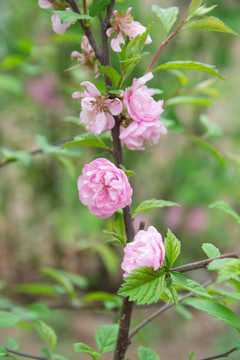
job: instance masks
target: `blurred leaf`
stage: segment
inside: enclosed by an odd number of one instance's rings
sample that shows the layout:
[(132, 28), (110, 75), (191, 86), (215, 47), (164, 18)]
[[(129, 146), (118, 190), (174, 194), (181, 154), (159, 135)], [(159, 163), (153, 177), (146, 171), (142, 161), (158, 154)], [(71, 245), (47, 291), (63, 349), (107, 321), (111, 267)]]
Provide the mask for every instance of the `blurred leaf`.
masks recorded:
[(25, 62), (26, 61), (26, 57), (21, 55), (16, 54), (5, 57), (0, 64), (0, 68), (4, 70), (8, 69), (13, 68)]
[(223, 80), (224, 80), (224, 77), (223, 76), (219, 74), (218, 70), (216, 70), (214, 65), (211, 65), (203, 63), (192, 61), (173, 61), (161, 65), (154, 69), (153, 72), (160, 70), (167, 69), (179, 69), (192, 70), (205, 72), (218, 77)]
[(62, 355), (56, 354), (54, 353), (50, 355), (51, 357), (51, 359), (58, 360), (69, 360), (69, 359)]
[(29, 305), (28, 310), (37, 316), (35, 317), (38, 318), (46, 318), (50, 316), (51, 312), (49, 308), (43, 303), (39, 302), (37, 302)]
[(218, 137), (222, 135), (222, 131), (220, 127), (216, 124), (210, 121), (210, 120), (205, 114), (201, 114), (203, 115), (200, 115), (199, 120), (202, 124), (204, 127), (206, 131), (204, 134), (204, 137), (207, 138), (214, 137)]
[(122, 300), (120, 296), (106, 292), (98, 291), (99, 292), (95, 292), (89, 293), (82, 298), (81, 300), (85, 302), (94, 301), (111, 301), (115, 303), (116, 303), (117, 306), (121, 306), (122, 302)]
[(113, 68), (109, 66), (101, 66), (100, 68), (100, 72), (104, 74), (111, 80), (114, 85), (117, 85), (120, 79), (120, 76), (118, 72)]
[(189, 298), (185, 300), (184, 299), (183, 303), (191, 306), (199, 310), (206, 312), (210, 315), (227, 324), (231, 326), (240, 330), (240, 322), (236, 315), (229, 309), (226, 307), (220, 304), (207, 299)]
[(62, 166), (66, 171), (70, 178), (75, 179), (76, 175), (76, 173), (75, 168), (71, 160), (65, 157), (61, 156), (55, 155), (55, 157)]
[(230, 279), (234, 279), (239, 281), (240, 271), (240, 259), (229, 258), (227, 259), (219, 259), (213, 260), (209, 265), (208, 263), (207, 269), (210, 271), (219, 271), (219, 273), (218, 277), (216, 281), (217, 284), (224, 282)]
[(164, 291), (165, 277), (164, 270), (162, 269), (154, 271), (152, 267), (140, 267), (133, 270), (128, 276), (124, 278), (124, 282), (120, 288), (118, 294), (129, 298), (130, 301), (136, 301), (139, 305), (155, 303), (160, 299)]
[(89, 132), (82, 134), (75, 137), (74, 140), (66, 143), (60, 148), (63, 149), (64, 149), (69, 146), (74, 146), (78, 145), (85, 146), (90, 146), (102, 148), (106, 149), (108, 148), (101, 138), (100, 136), (96, 136), (93, 134)]
[(205, 15), (207, 13), (213, 10), (217, 5), (214, 5), (208, 8), (205, 5), (201, 6), (202, 2), (201, 0), (193, 0), (190, 6), (187, 18), (186, 22), (187, 21), (188, 21), (194, 17)]
[(114, 239), (108, 239), (110, 240), (106, 240), (104, 243), (104, 245), (117, 245), (124, 246), (124, 245), (120, 240)]
[(208, 258), (212, 258), (220, 256), (221, 254), (218, 248), (213, 245), (214, 244), (208, 243), (204, 243), (202, 246), (202, 248), (204, 252), (208, 257)]
[(164, 30), (167, 35), (176, 21), (179, 12), (179, 8), (178, 7), (174, 7), (162, 8), (157, 5), (152, 4), (152, 9), (157, 15), (161, 21)]
[(41, 347), (40, 352), (44, 357), (49, 358), (51, 357), (51, 353), (50, 352), (47, 348), (43, 347)]
[(131, 176), (135, 175), (136, 173), (135, 172), (131, 170), (127, 170), (121, 163), (120, 166), (120, 167), (125, 173), (128, 178)]
[(191, 360), (194, 358), (195, 354), (194, 350), (193, 352), (192, 350), (191, 352), (188, 359)]
[(71, 297), (75, 297), (76, 295), (72, 284), (70, 280), (66, 277), (64, 273), (58, 272), (58, 270), (54, 269), (47, 268), (43, 268), (42, 270), (41, 268), (42, 273), (50, 277), (60, 284), (66, 291)]
[(123, 236), (117, 233), (105, 230), (102, 231), (107, 234), (112, 236), (118, 240), (123, 244), (121, 245), (125, 245), (126, 241), (126, 240), (125, 236)]
[(0, 90), (8, 92), (18, 96), (23, 94), (23, 90), (22, 85), (19, 79), (18, 79), (14, 76), (4, 74), (0, 74)]
[(201, 296), (211, 298), (211, 294), (210, 296), (203, 287), (198, 283), (185, 277), (183, 274), (176, 272), (171, 272), (172, 285), (178, 288), (187, 290)]
[(191, 312), (186, 309), (186, 307), (179, 303), (177, 304), (175, 304), (175, 309), (180, 315), (184, 317), (184, 319), (188, 320), (192, 320), (192, 316)]
[(14, 339), (12, 338), (8, 338), (7, 340), (8, 346), (9, 348), (15, 351), (17, 351), (19, 348), (20, 347), (18, 342)]
[(214, 31), (223, 32), (235, 35), (239, 35), (237, 33), (230, 28), (221, 20), (215, 17), (211, 16), (210, 17), (206, 17), (202, 19), (190, 23), (185, 27), (190, 28), (203, 30), (207, 30)]
[(181, 251), (181, 243), (171, 231), (172, 230), (168, 229), (166, 238), (164, 240), (164, 244), (165, 248), (169, 263), (169, 270), (178, 257)]
[(211, 203), (209, 206), (209, 208), (221, 209), (222, 210), (229, 215), (235, 219), (239, 226), (240, 226), (240, 217), (228, 204), (223, 201), (218, 201)]
[(83, 343), (75, 343), (74, 345), (73, 343), (74, 349), (74, 351), (77, 352), (81, 352), (85, 353), (89, 355), (94, 359), (98, 359), (100, 356), (100, 354), (96, 352), (89, 346)]
[(161, 118), (161, 121), (164, 126), (165, 127), (169, 130), (174, 131), (180, 133), (184, 133), (185, 131), (185, 130), (180, 124), (177, 120), (173, 119)]
[(101, 355), (103, 354), (114, 350), (116, 344), (118, 332), (119, 327), (117, 323), (112, 325), (100, 325), (97, 330), (94, 336), (95, 341), (99, 352)]
[(101, 13), (110, 5), (111, 1), (112, 0), (93, 0), (89, 8), (89, 12), (90, 16), (94, 17), (95, 16), (99, 15)]
[(139, 360), (160, 360), (160, 358), (153, 350), (146, 347), (140, 346), (137, 351), (138, 356)]
[(14, 289), (14, 292), (19, 293), (31, 294), (42, 295), (51, 296), (56, 294), (54, 290), (53, 286), (45, 284), (35, 283), (31, 283), (33, 284), (25, 284), (15, 285), (13, 289)]
[(57, 269), (57, 271), (55, 268), (55, 272), (57, 272), (60, 276), (64, 276), (64, 277), (69, 279), (72, 283), (82, 289), (86, 289), (88, 286), (88, 282), (87, 278), (81, 275), (65, 271)]
[(72, 11), (58, 10), (53, 10), (53, 13), (57, 14), (61, 22), (61, 23), (65, 23), (70, 22), (74, 23), (79, 19), (89, 20), (93, 18), (92, 17), (86, 14), (80, 14)]
[(1, 148), (0, 151), (3, 156), (5, 161), (8, 162), (14, 161), (18, 161), (23, 164), (27, 166), (29, 166), (31, 161), (31, 156), (29, 153), (22, 151), (13, 151), (5, 148)]
[(175, 69), (169, 69), (168, 71), (177, 78), (179, 82), (181, 87), (185, 87), (187, 85), (188, 81), (187, 77), (186, 77), (182, 71)]
[(80, 120), (79, 117), (72, 116), (68, 116), (63, 119), (65, 120), (63, 121), (72, 123), (76, 124), (79, 124)]
[(9, 355), (8, 351), (4, 348), (4, 347), (0, 346), (0, 357), (10, 356)]
[(154, 92), (154, 95), (162, 94), (163, 92), (163, 90), (156, 88), (148, 88), (149, 90)]
[(208, 290), (210, 294), (218, 295), (223, 297), (226, 298), (235, 300), (240, 301), (240, 293), (226, 291), (221, 289), (219, 290), (212, 289)]
[(189, 8), (188, 13), (188, 17), (195, 13), (198, 8), (202, 5), (202, 0), (192, 0), (190, 5)]
[(49, 345), (51, 351), (53, 351), (56, 345), (57, 341), (57, 337), (53, 329), (48, 325), (44, 322), (39, 320), (36, 320), (34, 323), (37, 330), (43, 341)]
[(143, 202), (137, 207), (133, 213), (133, 216), (141, 212), (143, 212), (151, 209), (158, 208), (176, 206), (181, 206), (178, 204), (173, 202), (162, 200), (150, 199), (152, 200), (147, 200)]
[(209, 106), (213, 105), (213, 104), (212, 100), (206, 97), (189, 96), (181, 95), (183, 96), (178, 96), (170, 98), (165, 101), (164, 106), (165, 108), (171, 106), (186, 104), (190, 104), (200, 106)]
[(20, 317), (12, 313), (5, 311), (0, 311), (0, 328), (7, 328), (15, 326), (20, 320)]
[(92, 249), (100, 256), (100, 257), (110, 277), (116, 277), (118, 272), (119, 261), (119, 257), (113, 249), (109, 247), (105, 246), (97, 246)]

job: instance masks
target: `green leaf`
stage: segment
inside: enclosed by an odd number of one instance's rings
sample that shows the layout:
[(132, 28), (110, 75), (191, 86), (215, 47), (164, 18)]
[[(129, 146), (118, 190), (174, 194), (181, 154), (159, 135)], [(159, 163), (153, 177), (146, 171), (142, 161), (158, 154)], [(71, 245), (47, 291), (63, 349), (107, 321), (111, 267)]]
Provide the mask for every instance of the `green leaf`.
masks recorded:
[(116, 303), (117, 306), (120, 306), (122, 303), (122, 298), (117, 295), (105, 292), (103, 292), (97, 291), (99, 292), (95, 292), (89, 293), (82, 298), (81, 300), (85, 302), (98, 301), (110, 301)]
[(229, 33), (230, 34), (237, 35), (237, 33), (230, 28), (221, 20), (215, 17), (211, 16), (189, 23), (187, 26), (187, 28), (197, 29), (213, 31)]
[(204, 137), (206, 138), (215, 137), (220, 137), (218, 136), (222, 135), (222, 131), (220, 127), (216, 124), (211, 121), (210, 120), (205, 114), (201, 114), (203, 115), (200, 115), (199, 120), (202, 124), (204, 127), (206, 131), (204, 134)]
[(99, 15), (101, 13), (110, 5), (111, 1), (112, 0), (93, 0), (90, 6), (89, 11), (90, 16), (94, 17), (95, 16)]
[(15, 351), (17, 351), (19, 348), (20, 347), (18, 343), (15, 339), (11, 338), (8, 338), (7, 340), (8, 346), (9, 348)]
[(0, 328), (7, 328), (15, 326), (20, 320), (20, 317), (12, 313), (5, 311), (0, 311)]
[(23, 94), (23, 89), (22, 84), (19, 79), (18, 79), (14, 76), (4, 74), (0, 74), (0, 89), (1, 91), (5, 91), (17, 96), (19, 96)]
[(160, 358), (153, 350), (146, 347), (140, 346), (137, 351), (138, 356), (139, 360), (160, 360)]
[(185, 300), (184, 299), (183, 303), (191, 306), (199, 310), (206, 312), (210, 315), (227, 324), (231, 326), (240, 330), (240, 322), (236, 315), (229, 309), (226, 307), (220, 304), (207, 299), (189, 298)]
[(98, 245), (100, 246), (94, 246), (93, 251), (94, 251), (98, 254), (102, 261), (110, 277), (116, 277), (118, 273), (119, 261), (119, 257), (116, 253), (111, 247), (104, 246)]
[(18, 161), (27, 166), (30, 165), (31, 159), (31, 155), (23, 151), (13, 151), (6, 148), (1, 148), (0, 151), (6, 162), (17, 161)]
[(189, 104), (199, 106), (209, 106), (213, 105), (213, 104), (212, 100), (206, 97), (189, 96), (181, 95), (183, 96), (179, 96), (173, 97), (165, 101), (164, 105), (165, 107), (166, 108), (170, 106), (174, 106), (178, 105)]
[(194, 358), (195, 354), (194, 350), (193, 352), (192, 350), (191, 352), (188, 359), (191, 360)]
[(213, 10), (217, 5), (214, 5), (208, 8), (205, 5), (201, 6), (202, 2), (201, 0), (193, 0), (190, 6), (187, 18), (186, 22), (187, 21), (188, 21), (194, 17), (205, 15), (207, 13)]
[(240, 217), (228, 204), (223, 201), (218, 201), (211, 203), (209, 206), (209, 208), (213, 208), (220, 209), (222, 210), (235, 219), (239, 226), (240, 226)]
[(40, 352), (44, 357), (49, 358), (51, 357), (51, 354), (49, 350), (45, 347), (41, 347)]
[(100, 354), (96, 352), (89, 346), (83, 343), (75, 343), (74, 345), (73, 343), (74, 349), (74, 351), (77, 352), (81, 352), (85, 353), (89, 355), (94, 359), (98, 359), (100, 356)]
[(188, 17), (195, 13), (198, 8), (202, 5), (202, 0), (192, 0), (190, 5), (189, 8), (188, 13)]
[(162, 8), (157, 5), (152, 4), (152, 9), (157, 15), (161, 21), (164, 30), (167, 35), (176, 21), (179, 12), (179, 8), (178, 7), (174, 7)]
[(208, 258), (212, 258), (220, 256), (221, 254), (218, 248), (213, 245), (214, 244), (208, 243), (204, 243), (202, 246), (202, 248), (204, 252), (208, 257)]
[(19, 293), (32, 294), (41, 295), (52, 296), (56, 295), (56, 293), (53, 287), (53, 286), (45, 284), (37, 283), (34, 283), (30, 284), (22, 284), (14, 286), (13, 291)]
[(226, 298), (234, 300), (240, 301), (240, 293), (235, 292), (231, 292), (220, 289), (220, 290), (211, 289), (209, 290), (208, 290), (210, 294), (218, 295), (223, 297)]
[(126, 240), (125, 236), (123, 236), (117, 233), (105, 230), (102, 231), (107, 234), (112, 236), (118, 240), (121, 241), (122, 245), (125, 245), (126, 241)]
[(9, 355), (8, 351), (2, 346), (0, 346), (0, 357), (4, 357)]
[(59, 283), (66, 291), (71, 297), (75, 297), (76, 295), (73, 286), (71, 282), (64, 274), (65, 273), (58, 272), (58, 270), (48, 268), (44, 268), (40, 271), (42, 271), (42, 273), (50, 277)]
[(164, 240), (164, 244), (166, 252), (168, 259), (169, 265), (169, 269), (171, 268), (174, 262), (175, 262), (179, 255), (181, 250), (181, 243), (171, 231), (172, 230), (168, 229), (167, 235), (165, 239)]
[(122, 241), (115, 239), (109, 239), (105, 241), (104, 244), (105, 245), (117, 245), (124, 246), (124, 243), (123, 245)]
[(108, 148), (101, 138), (100, 136), (96, 136), (93, 134), (89, 132), (82, 134), (75, 137), (74, 140), (66, 143), (61, 147), (61, 149), (65, 149), (66, 147), (73, 146), (81, 145), (82, 146), (90, 146), (102, 148), (106, 149)]
[(113, 351), (115, 347), (119, 328), (118, 324), (108, 325), (110, 324), (106, 325), (100, 325), (97, 330), (94, 336), (95, 341), (99, 352), (101, 355), (108, 352)]
[(53, 13), (57, 14), (60, 19), (61, 23), (65, 23), (70, 22), (75, 23), (76, 21), (80, 19), (84, 20), (88, 20), (92, 19), (92, 17), (86, 14), (81, 15), (81, 14), (72, 11), (58, 10), (53, 10)]
[(48, 325), (44, 322), (39, 320), (36, 320), (34, 323), (37, 330), (39, 334), (45, 343), (49, 346), (51, 351), (53, 351), (56, 345), (57, 341), (57, 337), (54, 330)]
[(194, 293), (201, 296), (211, 298), (211, 294), (210, 296), (203, 287), (198, 283), (185, 277), (183, 274), (176, 272), (172, 272), (171, 275), (172, 282), (172, 286), (182, 289), (184, 289)]
[(142, 51), (145, 45), (146, 40), (150, 30), (150, 26), (149, 25), (146, 29), (146, 30), (144, 33), (140, 34), (134, 38), (134, 39), (129, 42), (126, 49), (126, 53), (127, 59), (131, 59), (135, 56), (139, 56)]
[(124, 278), (124, 282), (118, 292), (121, 295), (127, 297), (128, 295), (131, 301), (137, 301), (138, 304), (149, 304), (157, 302), (161, 297), (164, 291), (165, 277), (164, 270), (162, 269), (155, 271), (150, 267), (140, 267), (133, 270), (128, 276)]
[(176, 206), (180, 206), (180, 205), (174, 202), (162, 200), (150, 199), (152, 200), (147, 200), (143, 202), (137, 207), (133, 213), (133, 215), (135, 215), (141, 212), (143, 212), (151, 209), (158, 208)]
[(176, 289), (171, 285), (170, 284), (169, 289), (170, 292), (175, 305), (175, 307), (178, 303), (178, 295)]
[(192, 61), (171, 61), (173, 62), (168, 62), (161, 65), (154, 69), (153, 72), (160, 70), (167, 69), (182, 69), (200, 71), (205, 72), (218, 77), (223, 80), (225, 80), (223, 76), (219, 74), (218, 70), (216, 70), (214, 65), (211, 65), (203, 63)]
[(219, 271), (219, 275), (217, 280), (216, 283), (218, 284), (222, 282), (226, 281), (230, 279), (234, 279), (239, 281), (240, 271), (240, 259), (235, 259), (230, 258), (226, 259), (217, 259), (212, 261), (207, 267), (209, 271)]
[(69, 279), (70, 282), (75, 285), (82, 289), (86, 289), (88, 286), (88, 282), (87, 278), (78, 274), (73, 273), (57, 269), (57, 271), (55, 268), (55, 272), (61, 276), (63, 276), (68, 279)]
[(113, 68), (109, 66), (101, 66), (100, 68), (100, 72), (104, 74), (111, 80), (114, 85), (117, 85), (120, 79), (120, 76), (118, 72)]

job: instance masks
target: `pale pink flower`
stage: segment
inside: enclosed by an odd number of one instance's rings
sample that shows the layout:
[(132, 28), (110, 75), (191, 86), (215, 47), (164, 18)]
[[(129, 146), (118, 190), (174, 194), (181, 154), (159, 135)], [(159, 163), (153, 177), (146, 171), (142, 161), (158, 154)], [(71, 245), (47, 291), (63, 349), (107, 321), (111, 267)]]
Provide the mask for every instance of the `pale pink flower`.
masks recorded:
[(125, 272), (123, 276), (128, 276), (131, 271), (141, 266), (152, 267), (154, 271), (155, 271), (162, 267), (164, 262), (165, 254), (165, 248), (162, 239), (161, 234), (152, 226), (150, 226), (147, 231), (141, 230), (135, 235), (133, 242), (127, 244), (124, 250), (124, 256), (123, 261), (121, 267)]
[(123, 208), (131, 204), (132, 189), (130, 185), (127, 177), (123, 170), (118, 168), (108, 160), (104, 158), (99, 158), (84, 166), (82, 171), (82, 175), (78, 178), (79, 199), (83, 204), (88, 206), (90, 212), (100, 218), (107, 218), (114, 214), (118, 209)]
[(109, 99), (105, 96), (101, 96), (100, 92), (98, 90), (91, 82), (86, 81), (79, 84), (84, 87), (85, 87), (85, 91), (82, 93), (78, 92), (74, 92), (72, 95), (73, 98), (82, 98), (81, 107), (82, 105), (82, 110), (80, 113), (80, 121), (85, 125), (87, 130), (97, 135), (108, 129), (112, 129), (115, 125), (115, 121), (113, 116), (115, 116), (121, 113), (123, 108), (122, 103), (118, 98), (113, 99)]
[[(72, 22), (62, 23), (61, 22), (59, 16), (57, 14), (53, 14), (51, 18), (52, 26), (53, 31), (58, 34), (64, 34), (67, 28), (68, 28), (73, 24)], [(70, 11), (70, 9), (69, 8), (65, 9)]]
[(49, 8), (53, 6), (53, 4), (47, 0), (41, 0), (37, 1), (39, 2), (39, 7), (44, 8)]
[[(132, 9), (130, 6), (127, 10), (126, 15), (124, 15), (121, 11), (119, 15), (116, 9), (113, 13), (114, 17), (116, 18), (110, 21), (112, 27), (107, 30), (107, 36), (110, 37), (112, 33), (114, 37), (111, 41), (111, 45), (112, 49), (116, 52), (121, 52), (121, 48), (120, 45), (121, 43), (125, 43), (124, 36), (128, 36), (131, 40), (136, 37), (136, 36), (145, 32), (146, 28), (138, 22), (137, 21), (133, 21), (133, 19), (130, 14)], [(145, 43), (148, 44), (152, 42), (152, 41), (149, 35), (148, 35)]]
[(80, 63), (80, 67), (83, 67), (85, 70), (85, 74), (88, 75), (92, 69), (94, 70), (95, 74), (95, 78), (99, 77), (100, 75), (98, 65), (96, 62), (96, 57), (94, 52), (86, 36), (83, 36), (81, 46), (83, 54), (76, 51), (73, 51), (71, 54), (72, 57), (76, 57), (78, 62)]

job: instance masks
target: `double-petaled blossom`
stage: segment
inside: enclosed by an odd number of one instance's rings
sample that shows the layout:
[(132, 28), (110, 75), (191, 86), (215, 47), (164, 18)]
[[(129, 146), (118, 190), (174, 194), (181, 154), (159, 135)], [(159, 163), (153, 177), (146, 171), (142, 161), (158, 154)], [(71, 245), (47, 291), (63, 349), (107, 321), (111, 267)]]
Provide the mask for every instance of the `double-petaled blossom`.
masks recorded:
[(98, 65), (96, 61), (96, 57), (94, 52), (86, 36), (83, 36), (81, 45), (82, 53), (76, 52), (78, 51), (74, 51), (71, 53), (71, 57), (76, 57), (78, 62), (80, 63), (80, 67), (83, 67), (85, 70), (85, 74), (88, 75), (92, 69), (95, 73), (96, 78), (100, 76)]
[(119, 209), (131, 205), (132, 190), (127, 177), (123, 170), (118, 168), (108, 160), (104, 158), (99, 158), (84, 166), (82, 170), (82, 174), (78, 179), (79, 200), (84, 204), (88, 206), (90, 212), (100, 218), (107, 218), (114, 214)]
[(126, 144), (127, 147), (132, 150), (144, 150), (143, 142), (147, 139), (155, 145), (158, 141), (161, 133), (166, 135), (167, 131), (159, 119), (163, 111), (163, 100), (155, 101), (153, 98), (154, 92), (145, 85), (145, 83), (154, 77), (151, 72), (138, 79), (134, 78), (131, 88), (125, 90), (123, 102), (127, 109), (127, 111), (130, 117), (126, 122), (122, 124), (120, 132), (120, 138), (123, 144)]
[[(113, 33), (113, 38), (111, 41), (111, 45), (112, 49), (116, 52), (121, 52), (121, 48), (120, 45), (121, 43), (125, 43), (124, 36), (128, 36), (131, 41), (134, 38), (138, 35), (144, 33), (146, 30), (146, 28), (138, 22), (133, 20), (131, 16), (131, 12), (132, 8), (130, 7), (129, 6), (125, 15), (121, 11), (119, 15), (116, 9), (113, 13), (114, 17), (116, 18), (110, 21), (111, 26), (107, 31), (107, 36), (109, 36), (110, 37)], [(152, 42), (152, 41), (149, 35), (148, 35), (146, 40), (146, 44), (148, 44)]]
[[(73, 23), (72, 22), (62, 23), (61, 22), (59, 17), (57, 14), (53, 14), (51, 18), (52, 26), (53, 31), (58, 34), (62, 34), (65, 33), (66, 29), (70, 27)], [(53, 7), (54, 5), (53, 3), (47, 0), (39, 0), (39, 6), (44, 9)], [(64, 9), (70, 11), (72, 10), (69, 8)]]
[(86, 81), (81, 83), (81, 86), (85, 87), (85, 91), (82, 93), (78, 92), (74, 92), (72, 96), (74, 98), (81, 98), (82, 100), (81, 105), (82, 109), (80, 113), (80, 121), (85, 125), (87, 130), (97, 135), (108, 129), (112, 129), (115, 125), (115, 121), (113, 116), (119, 115), (122, 111), (123, 108), (122, 103), (118, 98), (113, 99), (109, 99), (105, 96), (102, 96), (96, 87), (90, 82)]
[(165, 256), (165, 248), (162, 239), (161, 234), (152, 226), (150, 226), (147, 231), (141, 230), (135, 235), (133, 242), (127, 244), (124, 250), (124, 256), (123, 261), (121, 267), (125, 272), (123, 276), (128, 276), (131, 271), (139, 267), (152, 267), (154, 271), (155, 271), (162, 267), (164, 262)]

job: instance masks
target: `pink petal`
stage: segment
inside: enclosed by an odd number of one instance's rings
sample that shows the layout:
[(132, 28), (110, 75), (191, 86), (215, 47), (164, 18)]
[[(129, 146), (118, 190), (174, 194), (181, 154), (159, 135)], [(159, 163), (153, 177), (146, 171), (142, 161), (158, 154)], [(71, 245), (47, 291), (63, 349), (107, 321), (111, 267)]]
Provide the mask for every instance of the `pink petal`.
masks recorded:
[(81, 98), (83, 97), (83, 93), (78, 92), (74, 92), (72, 95), (73, 100), (74, 99)]
[(53, 14), (51, 18), (53, 31), (58, 34), (64, 34), (67, 28), (71, 26), (72, 23), (69, 22), (64, 24), (61, 23), (60, 19), (57, 14)]
[(44, 9), (52, 7), (54, 5), (47, 0), (39, 0), (39, 6), (42, 8), (46, 8)]
[(84, 81), (86, 82), (81, 82), (80, 85), (84, 87), (85, 87), (84, 96), (86, 96), (95, 97), (95, 98), (101, 95), (97, 88), (90, 82), (88, 81)]
[(116, 38), (113, 38), (111, 41), (111, 47), (113, 51), (117, 52), (121, 52), (122, 50), (120, 46), (121, 43), (125, 43), (123, 36), (121, 32), (120, 31)]
[(118, 99), (109, 99), (105, 101), (105, 103), (108, 107), (109, 110), (114, 116), (120, 114), (122, 112), (123, 108), (122, 102)]
[(133, 85), (134, 89), (135, 89), (143, 85), (147, 82), (153, 78), (153, 76), (152, 72), (150, 72), (148, 73), (142, 77), (141, 77), (138, 79), (133, 79), (136, 81), (133, 81)]

